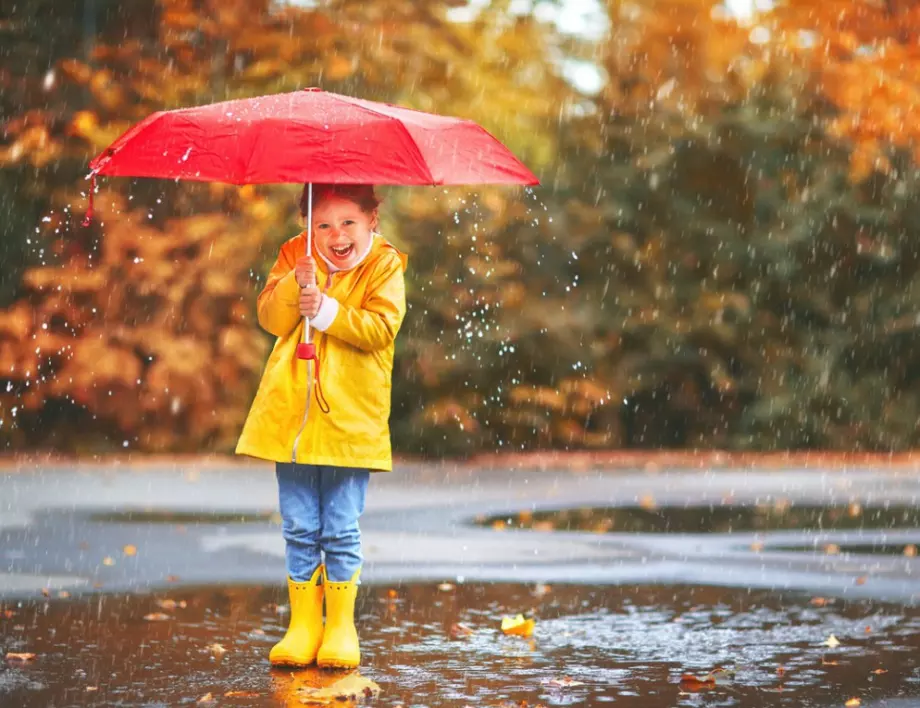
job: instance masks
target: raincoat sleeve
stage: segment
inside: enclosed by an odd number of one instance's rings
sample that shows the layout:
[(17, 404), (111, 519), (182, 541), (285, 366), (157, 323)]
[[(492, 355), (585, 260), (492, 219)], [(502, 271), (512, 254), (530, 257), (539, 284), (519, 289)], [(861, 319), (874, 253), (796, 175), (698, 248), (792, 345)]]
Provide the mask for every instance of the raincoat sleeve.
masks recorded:
[(376, 268), (368, 287), (368, 294), (361, 308), (340, 304), (332, 322), (325, 329), (326, 334), (342, 340), (364, 351), (371, 352), (384, 349), (393, 343), (405, 314), (406, 309), (403, 270), (404, 266), (402, 260), (395, 254), (391, 257), (383, 259), (380, 265)]
[(266, 283), (257, 300), (258, 321), (261, 327), (271, 334), (281, 338), (290, 333), (302, 320), (299, 309), (300, 288), (295, 278), (294, 267), (295, 263), (289, 249), (282, 248), (276, 261), (270, 272)]

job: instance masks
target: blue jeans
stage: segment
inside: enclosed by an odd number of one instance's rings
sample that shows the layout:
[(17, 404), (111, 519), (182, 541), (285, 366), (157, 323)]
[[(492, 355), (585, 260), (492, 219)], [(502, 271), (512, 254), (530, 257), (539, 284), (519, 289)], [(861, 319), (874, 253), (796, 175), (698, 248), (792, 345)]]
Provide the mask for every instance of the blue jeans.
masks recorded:
[(288, 575), (296, 582), (307, 582), (324, 557), (329, 580), (336, 582), (349, 582), (363, 562), (358, 519), (364, 509), (366, 492), (370, 474), (368, 470), (349, 468), (286, 463), (276, 463), (282, 531), (286, 544), (286, 564)]

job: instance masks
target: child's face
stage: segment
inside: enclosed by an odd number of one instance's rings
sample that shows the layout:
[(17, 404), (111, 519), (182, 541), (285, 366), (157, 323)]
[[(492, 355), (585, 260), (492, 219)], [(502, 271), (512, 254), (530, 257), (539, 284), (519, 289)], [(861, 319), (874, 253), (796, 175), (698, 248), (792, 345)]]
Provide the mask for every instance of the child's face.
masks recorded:
[(316, 246), (322, 255), (337, 268), (347, 270), (353, 267), (362, 258), (372, 238), (372, 230), (376, 227), (377, 215), (376, 210), (370, 213), (366, 212), (357, 204), (351, 200), (334, 195), (330, 195), (314, 207), (312, 215), (313, 232)]

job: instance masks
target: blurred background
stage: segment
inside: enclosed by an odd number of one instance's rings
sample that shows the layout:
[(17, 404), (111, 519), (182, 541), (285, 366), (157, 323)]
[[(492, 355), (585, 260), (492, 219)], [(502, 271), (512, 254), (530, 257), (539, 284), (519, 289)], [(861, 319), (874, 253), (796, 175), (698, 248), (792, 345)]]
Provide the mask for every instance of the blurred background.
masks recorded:
[(474, 119), (510, 147), (542, 180), (539, 188), (385, 188), (381, 232), (410, 254), (408, 315), (397, 342), (392, 425), (395, 452), (432, 458), (501, 451), (667, 448), (675, 449), (897, 451), (916, 446), (920, 413), (920, 206), (914, 114), (920, 100), (920, 6), (909, 0), (291, 0), (19, 0), (0, 4), (0, 451), (119, 452), (232, 452), (272, 341), (255, 323), (254, 302), (281, 242), (299, 232), (295, 186), (244, 187), (101, 178), (94, 223), (85, 229), (88, 160), (151, 111), (310, 87)]

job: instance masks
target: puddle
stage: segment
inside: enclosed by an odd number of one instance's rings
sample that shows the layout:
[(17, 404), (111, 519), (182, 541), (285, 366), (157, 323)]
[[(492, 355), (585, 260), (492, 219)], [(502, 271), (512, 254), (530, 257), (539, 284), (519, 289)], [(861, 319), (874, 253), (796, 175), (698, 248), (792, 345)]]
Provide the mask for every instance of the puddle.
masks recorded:
[(255, 524), (280, 523), (280, 518), (276, 512), (223, 512), (199, 511), (146, 510), (140, 510), (95, 512), (87, 515), (87, 520), (104, 523), (135, 524), (179, 524), (183, 525), (206, 524), (224, 525), (229, 524)]
[(880, 541), (876, 543), (849, 544), (845, 543), (815, 543), (808, 545), (771, 545), (769, 550), (796, 552), (812, 552), (826, 555), (843, 554), (870, 555), (882, 555), (901, 556), (911, 558), (918, 556), (918, 548), (916, 544), (910, 543), (895, 543)]
[[(782, 595), (721, 588), (645, 586), (605, 587), (459, 584), (455, 586), (411, 585), (390, 588), (363, 586), (358, 600), (363, 656), (361, 675), (381, 687), (371, 706), (434, 706), (607, 705), (649, 708), (681, 706), (840, 706), (855, 697), (865, 706), (920, 706), (920, 611), (878, 603), (831, 601), (799, 595)], [(285, 601), (280, 588), (231, 587), (141, 596), (95, 595), (68, 599), (0, 605), (0, 704), (28, 708), (52, 705), (136, 706), (195, 705), (210, 693), (214, 705), (278, 706), (301, 705), (300, 687), (326, 685), (341, 676), (312, 670), (294, 673), (270, 670), (267, 650), (281, 635), (287, 619), (273, 603)], [(499, 630), (502, 616), (524, 612), (537, 617), (536, 631), (531, 639), (505, 636)], [(720, 675), (715, 685), (680, 686), (683, 673), (703, 676), (718, 666), (735, 672)], [(1, 662), (7, 652), (34, 653), (37, 658), (24, 664)], [(832, 634), (840, 644), (833, 649), (825, 643)]]
[(784, 503), (756, 506), (735, 506), (725, 505), (655, 508), (650, 504), (645, 507), (586, 508), (520, 513), (478, 518), (476, 523), (495, 528), (519, 528), (543, 531), (585, 531), (599, 533), (719, 533), (789, 530), (850, 530), (908, 528), (920, 527), (920, 507), (911, 506), (864, 507), (857, 504), (842, 506), (796, 506)]

